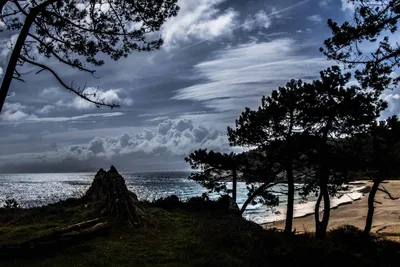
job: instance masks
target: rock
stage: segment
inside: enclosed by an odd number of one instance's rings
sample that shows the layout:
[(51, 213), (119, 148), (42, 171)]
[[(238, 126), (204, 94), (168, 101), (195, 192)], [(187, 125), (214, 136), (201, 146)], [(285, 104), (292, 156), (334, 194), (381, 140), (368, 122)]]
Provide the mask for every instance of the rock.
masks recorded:
[(90, 187), (83, 198), (88, 208), (91, 208), (103, 215), (117, 218), (117, 219), (126, 223), (130, 226), (138, 227), (146, 223), (147, 219), (148, 219), (145, 212), (141, 206), (136, 195), (127, 189), (124, 178), (120, 175), (114, 166), (111, 166), (110, 170), (106, 172), (102, 168), (98, 171)]

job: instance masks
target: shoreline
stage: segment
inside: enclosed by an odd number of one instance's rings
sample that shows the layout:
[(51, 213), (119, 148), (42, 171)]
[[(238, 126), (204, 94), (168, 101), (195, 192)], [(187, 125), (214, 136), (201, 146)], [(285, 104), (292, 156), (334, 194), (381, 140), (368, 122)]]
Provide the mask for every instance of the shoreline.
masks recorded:
[[(349, 205), (364, 198), (365, 194), (365, 190), (368, 189), (368, 193), (370, 188), (367, 181), (356, 181), (348, 184), (348, 185), (354, 187), (347, 191), (341, 192), (343, 194), (339, 197), (331, 197), (331, 210), (335, 210), (339, 207), (346, 205)], [(294, 215), (293, 219), (299, 219), (311, 216), (314, 218), (314, 214), (316, 199), (312, 199), (304, 203), (299, 203), (295, 204), (294, 209)], [(281, 206), (280, 212), (280, 216), (274, 220), (258, 223), (263, 227), (268, 229), (271, 224), (273, 228), (277, 224), (284, 224), (285, 220), (286, 208), (286, 204)], [(320, 213), (324, 209), (320, 208)]]
[[(398, 208), (400, 205), (400, 199), (393, 200), (387, 199), (387, 195), (379, 190), (376, 194), (375, 200), (383, 204), (375, 204), (375, 210), (371, 232), (380, 234), (393, 240), (400, 242), (400, 209)], [(368, 210), (368, 193), (364, 192), (362, 197), (351, 202), (346, 202), (340, 203), (335, 207), (331, 208), (330, 218), (328, 226), (328, 230), (344, 225), (352, 225), (361, 229), (363, 229), (365, 225), (366, 217)], [(293, 229), (300, 233), (303, 232), (315, 232), (314, 212), (304, 216), (293, 218)], [(385, 182), (385, 188), (395, 197), (400, 197), (400, 180), (389, 180)], [(276, 221), (262, 224), (261, 225), (264, 229), (276, 228), (282, 230), (284, 229), (285, 220)], [(365, 182), (366, 187), (370, 186), (371, 182)]]
[[(333, 207), (331, 207), (331, 211), (334, 210), (338, 209), (340, 207), (353, 204), (354, 203), (362, 200), (365, 196), (363, 196), (359, 198), (351, 201), (339, 203), (339, 204)], [(267, 229), (266, 225), (267, 226), (270, 225), (274, 225), (278, 223), (284, 223), (285, 221), (285, 219), (281, 220), (279, 220), (271, 222), (270, 222), (259, 224), (263, 227)], [(294, 220), (296, 219), (300, 219), (308, 217), (313, 217), (313, 220), (314, 220), (313, 214), (314, 216), (314, 212), (310, 212), (303, 215), (298, 216), (293, 218)], [(322, 211), (319, 213), (322, 214)]]

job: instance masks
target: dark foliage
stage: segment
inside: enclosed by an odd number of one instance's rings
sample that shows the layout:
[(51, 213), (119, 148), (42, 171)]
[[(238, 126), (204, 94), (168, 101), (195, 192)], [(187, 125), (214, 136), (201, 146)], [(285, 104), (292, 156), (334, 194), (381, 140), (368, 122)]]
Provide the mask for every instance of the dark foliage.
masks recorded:
[(19, 203), (14, 199), (7, 199), (5, 202), (5, 203), (3, 207), (3, 208), (8, 209), (13, 208), (17, 208), (19, 207)]
[(189, 179), (197, 182), (207, 189), (210, 193), (213, 192), (231, 193), (231, 190), (227, 188), (226, 183), (228, 181), (232, 181), (234, 173), (241, 169), (241, 157), (233, 153), (230, 154), (211, 151), (204, 149), (200, 149), (193, 152), (184, 160), (190, 164), (190, 165), (193, 170), (201, 170), (191, 173)]
[[(70, 266), (81, 265), (85, 266), (98, 265), (133, 266), (293, 266), (326, 266), (330, 267), (379, 266), (398, 266), (399, 243), (386, 240), (377, 236), (364, 236), (361, 230), (351, 226), (344, 226), (329, 232), (325, 240), (316, 239), (313, 234), (287, 234), (275, 229), (264, 230), (261, 226), (237, 216), (229, 214), (222, 209), (209, 210), (210, 206), (204, 207), (208, 201), (206, 197), (191, 199), (192, 207), (186, 202), (181, 202), (182, 207), (172, 208), (167, 212), (153, 206), (146, 209), (147, 213), (154, 219), (154, 226), (135, 229), (117, 226), (110, 229), (107, 235), (101, 235), (82, 240), (77, 243), (56, 244), (45, 250), (39, 247), (33, 248), (25, 248), (18, 254), (10, 254), (3, 246), (15, 242), (24, 242), (40, 234), (50, 233), (56, 228), (89, 219), (97, 215), (85, 213), (84, 202), (78, 200), (54, 204), (39, 208), (21, 210), (22, 215), (18, 221), (12, 221), (0, 216), (0, 245), (1, 249), (0, 266)], [(0, 209), (0, 214), (11, 213), (12, 209)], [(170, 197), (167, 202), (176, 203), (177, 197)]]
[(104, 65), (103, 55), (108, 55), (114, 60), (126, 57), (133, 51), (150, 51), (159, 48), (163, 42), (161, 38), (149, 39), (148, 34), (157, 32), (168, 18), (177, 14), (179, 8), (176, 4), (177, 0), (164, 0), (112, 1), (106, 2), (97, 0), (91, 1), (84, 1), (70, 0), (66, 1), (54, 0), (29, 1), (19, 0), (15, 1), (3, 0), (0, 4), (0, 21), (5, 24), (5, 30), (12, 33), (19, 32), (18, 38), (12, 49), (12, 53), (5, 72), (0, 91), (0, 112), (5, 100), (12, 78), (23, 81), (22, 74), (17, 67), (27, 63), (38, 68), (37, 74), (43, 71), (49, 71), (58, 81), (62, 87), (99, 106), (117, 107), (119, 103), (111, 103), (97, 97), (95, 92), (85, 92), (85, 86), (76, 87), (72, 84), (68, 86), (53, 69), (35, 55), (36, 53), (47, 58), (53, 58), (71, 67), (92, 74), (96, 73), (93, 67)]
[(392, 116), (386, 120), (373, 123), (367, 132), (356, 135), (347, 142), (352, 151), (352, 159), (350, 162), (355, 172), (361, 173), (369, 178), (373, 183), (368, 196), (368, 212), (366, 220), (366, 224), (364, 230), (365, 234), (369, 234), (372, 226), (373, 217), (375, 206), (375, 196), (378, 190), (387, 194), (391, 200), (396, 199), (384, 187), (380, 188), (382, 181), (398, 176), (400, 169), (400, 123), (397, 116)]
[[(400, 3), (396, 0), (380, 0), (376, 1), (362, 0), (347, 0), (350, 4), (354, 5), (355, 9), (353, 20), (351, 22), (347, 21), (340, 25), (329, 18), (328, 24), (334, 36), (325, 40), (325, 47), (320, 50), (330, 59), (342, 62), (349, 68), (357, 68), (356, 76), (364, 88), (369, 87), (376, 89), (377, 95), (391, 84), (396, 85), (399, 81), (399, 77), (392, 78), (391, 74), (399, 67), (400, 51), (398, 45), (390, 38), (397, 34), (398, 26), (398, 20), (400, 17)], [(363, 44), (375, 46), (373, 53), (367, 53), (363, 52)]]
[[(303, 129), (299, 127), (299, 117), (301, 113), (299, 105), (304, 84), (301, 80), (292, 80), (284, 86), (273, 91), (269, 97), (263, 96), (261, 106), (256, 110), (246, 109), (236, 121), (236, 129), (228, 128), (228, 134), (231, 145), (237, 145), (251, 147), (257, 146), (256, 153), (260, 153), (254, 163), (261, 162), (262, 167), (255, 166), (249, 168), (258, 175), (260, 180), (266, 179), (269, 183), (274, 182), (280, 172), (284, 173), (288, 187), (288, 203), (286, 223), (286, 231), (291, 232), (293, 218), (295, 171), (303, 170), (301, 163), (304, 143)], [(257, 189), (251, 188), (250, 193), (254, 193)], [(259, 159), (264, 156), (264, 160)]]
[(230, 204), (230, 195), (221, 195), (216, 201), (210, 200), (206, 193), (202, 195), (204, 196), (198, 197), (193, 197), (185, 201), (181, 201), (176, 195), (172, 195), (164, 198), (160, 198), (148, 203), (148, 205), (165, 209), (170, 211), (179, 209), (184, 210), (195, 212), (218, 212), (227, 213), (231, 211), (229, 210)]

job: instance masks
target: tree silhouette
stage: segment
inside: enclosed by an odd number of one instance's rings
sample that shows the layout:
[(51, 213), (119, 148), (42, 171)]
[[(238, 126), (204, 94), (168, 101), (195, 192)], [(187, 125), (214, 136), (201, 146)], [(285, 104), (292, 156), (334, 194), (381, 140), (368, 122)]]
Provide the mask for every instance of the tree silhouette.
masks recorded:
[[(215, 152), (204, 149), (200, 149), (193, 152), (185, 159), (196, 172), (191, 173), (189, 178), (197, 182), (207, 189), (210, 193), (214, 192), (221, 193), (232, 193), (233, 200), (237, 203), (237, 184), (239, 176), (247, 184), (248, 198), (244, 203), (240, 210), (241, 215), (249, 204), (263, 203), (269, 206), (275, 206), (279, 204), (279, 199), (269, 189), (280, 182), (274, 180), (280, 172), (279, 167), (270, 165), (264, 163), (265, 158), (259, 153), (255, 151), (244, 152), (240, 154)], [(227, 187), (227, 181), (232, 180), (232, 190)]]
[(67, 84), (46, 62), (39, 60), (39, 55), (49, 58), (53, 57), (61, 63), (93, 75), (96, 71), (92, 67), (104, 65), (104, 61), (99, 57), (104, 54), (109, 56), (114, 60), (126, 57), (133, 51), (150, 51), (159, 48), (163, 42), (161, 38), (149, 39), (149, 33), (154, 33), (158, 31), (166, 19), (177, 14), (179, 8), (176, 4), (177, 0), (145, 0), (129, 1), (71, 0), (67, 1), (55, 0), (34, 0), (30, 1), (22, 0), (3, 0), (0, 4), (0, 20), (5, 26), (5, 30), (11, 33), (18, 31), (18, 37), (12, 48), (12, 53), (5, 72), (0, 90), (0, 113), (4, 104), (12, 79), (23, 81), (22, 74), (17, 68), (27, 63), (38, 68), (37, 74), (43, 71), (50, 72), (62, 87), (97, 106), (117, 107), (119, 103), (111, 103), (98, 97), (95, 92), (85, 92), (85, 86), (77, 87)]
[[(260, 149), (268, 149), (267, 154), (274, 150), (271, 160), (278, 163), (285, 170), (288, 188), (288, 198), (285, 228), (285, 232), (291, 232), (292, 228), (294, 200), (294, 166), (295, 162), (299, 157), (300, 152), (298, 148), (299, 140), (302, 135), (302, 129), (298, 127), (298, 120), (299, 112), (298, 105), (301, 98), (301, 89), (305, 84), (300, 80), (291, 80), (285, 86), (273, 91), (269, 97), (263, 96), (261, 106), (256, 110), (246, 109), (236, 121), (236, 129), (228, 128), (228, 134), (231, 145), (257, 147)], [(271, 150), (272, 146), (275, 149)]]
[[(354, 18), (351, 22), (346, 21), (340, 25), (331, 19), (328, 20), (328, 24), (334, 36), (325, 40), (325, 48), (319, 49), (329, 58), (343, 63), (350, 68), (361, 68), (356, 71), (356, 76), (364, 88), (369, 87), (375, 88), (378, 94), (388, 86), (398, 84), (400, 77), (393, 77), (394, 71), (399, 67), (400, 61), (400, 49), (397, 43), (391, 42), (390, 37), (396, 35), (398, 28), (397, 23), (400, 16), (400, 3), (396, 0), (380, 1), (358, 0), (346, 0), (355, 7)], [(374, 52), (366, 52), (362, 45), (366, 43), (373, 48)]]
[(227, 187), (226, 182), (228, 179), (232, 179), (232, 198), (236, 203), (237, 197), (237, 184), (238, 172), (241, 168), (240, 159), (237, 155), (232, 152), (230, 154), (211, 151), (205, 149), (200, 149), (191, 153), (186, 159), (184, 160), (190, 164), (191, 168), (196, 170), (200, 169), (200, 172), (194, 172), (190, 175), (190, 179), (199, 182), (204, 187), (211, 192), (231, 192)]
[(241, 208), (241, 212), (244, 212), (249, 204), (254, 204), (261, 203), (270, 206), (275, 206), (279, 205), (279, 198), (274, 193), (273, 187), (279, 184), (288, 184), (283, 173), (283, 167), (277, 162), (275, 153), (278, 148), (275, 143), (268, 146), (270, 147), (262, 147), (250, 150), (241, 154), (241, 159), (242, 169), (241, 167), (242, 179), (246, 182), (248, 193), (248, 197)]
[[(316, 236), (325, 237), (330, 215), (330, 195), (336, 193), (337, 186), (343, 185), (347, 178), (348, 166), (345, 161), (346, 157), (346, 153), (339, 141), (366, 130), (369, 125), (371, 125), (385, 106), (384, 102), (376, 98), (374, 92), (366, 92), (361, 88), (357, 86), (346, 86), (351, 76), (350, 73), (342, 74), (339, 67), (335, 66), (320, 72), (320, 79), (315, 81), (311, 84), (304, 86), (304, 93), (301, 99), (301, 108), (302, 112), (300, 118), (302, 126), (311, 137), (310, 148), (307, 152), (309, 168), (315, 171), (313, 176), (305, 184), (314, 188), (316, 182), (319, 189), (318, 198), (315, 208)], [(322, 220), (319, 217), (319, 209), (322, 199), (324, 204), (324, 208)]]
[(378, 190), (387, 194), (390, 199), (397, 199), (390, 194), (381, 183), (385, 180), (398, 176), (400, 169), (400, 122), (397, 116), (393, 116), (384, 121), (375, 122), (369, 129), (368, 132), (355, 136), (351, 141), (353, 150), (353, 157), (358, 160), (355, 163), (355, 168), (362, 171), (363, 174), (370, 178), (373, 183), (368, 198), (368, 211), (364, 233), (369, 235), (372, 225), (374, 212), (375, 196)]

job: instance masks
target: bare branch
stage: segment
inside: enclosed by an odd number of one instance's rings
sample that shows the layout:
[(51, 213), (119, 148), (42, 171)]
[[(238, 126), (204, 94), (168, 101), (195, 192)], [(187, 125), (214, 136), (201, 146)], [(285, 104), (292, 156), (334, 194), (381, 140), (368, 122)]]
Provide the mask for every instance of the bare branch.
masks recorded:
[(18, 77), (19, 76), (13, 76), (13, 79), (17, 80), (21, 82), (26, 83), (24, 79), (23, 81), (23, 79)]
[[(90, 73), (96, 78), (98, 78), (99, 77), (95, 77), (94, 74), (97, 71), (95, 70), (91, 70), (74, 63), (68, 60), (66, 60), (60, 56), (51, 49), (51, 51), (50, 53), (61, 62), (74, 68), (76, 68), (82, 71), (84, 71)], [(27, 35), (29, 36), (47, 48), (49, 48), (49, 45), (42, 41), (41, 39), (34, 35), (30, 33)]]
[(106, 103), (101, 99), (97, 98), (99, 99), (94, 100), (90, 99), (89, 96), (94, 94), (89, 94), (84, 92), (84, 88), (82, 89), (76, 89), (71, 86), (68, 86), (59, 76), (56, 72), (47, 66), (45, 65), (29, 59), (25, 57), (20, 55), (20, 58), (26, 62), (30, 64), (41, 68), (40, 72), (44, 70), (46, 70), (50, 72), (64, 88), (72, 92), (83, 99), (96, 105), (97, 107), (104, 106), (108, 107), (113, 108), (119, 107), (119, 104), (113, 103)]
[(382, 185), (381, 184), (382, 188), (378, 188), (379, 191), (383, 192), (389, 196), (387, 197), (389, 198), (385, 197), (386, 199), (390, 198), (388, 199), (395, 200), (400, 199), (400, 197), (393, 197), (387, 189)]

